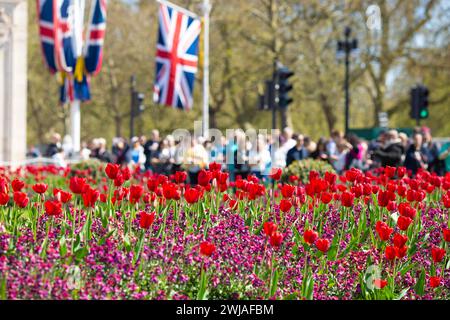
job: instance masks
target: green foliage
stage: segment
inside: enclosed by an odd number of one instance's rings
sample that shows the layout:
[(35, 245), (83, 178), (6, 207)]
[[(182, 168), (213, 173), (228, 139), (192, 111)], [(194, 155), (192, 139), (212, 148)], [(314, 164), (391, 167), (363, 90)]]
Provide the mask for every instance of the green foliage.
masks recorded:
[(99, 168), (103, 163), (97, 159), (93, 158), (88, 160), (84, 161), (71, 165), (71, 174), (75, 174), (80, 171), (89, 172), (91, 176), (95, 179), (98, 172), (99, 172)]
[(308, 182), (310, 172), (315, 171), (319, 173), (322, 177), (326, 172), (334, 172), (333, 167), (329, 164), (325, 162), (320, 160), (306, 159), (307, 160), (295, 161), (283, 172), (282, 181), (288, 181), (289, 177), (292, 175), (298, 176), (300, 180), (304, 183)]

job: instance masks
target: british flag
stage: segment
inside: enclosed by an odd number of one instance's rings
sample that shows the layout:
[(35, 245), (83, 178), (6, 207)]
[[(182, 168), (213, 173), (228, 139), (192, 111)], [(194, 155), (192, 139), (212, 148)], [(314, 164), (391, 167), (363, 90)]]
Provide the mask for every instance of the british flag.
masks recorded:
[(198, 45), (201, 28), (201, 21), (194, 16), (180, 10), (172, 4), (164, 1), (160, 3), (158, 38), (156, 58), (156, 77), (154, 87), (154, 99), (157, 103), (181, 109), (191, 109), (193, 102), (193, 90), (197, 68), (198, 58)]
[(48, 67), (53, 74), (58, 71), (71, 72), (75, 66), (76, 60), (72, 38), (73, 34), (72, 30), (73, 24), (71, 12), (70, 8), (71, 4), (71, 0), (37, 0), (38, 9), (39, 27), (41, 44), (45, 60)]
[(91, 24), (90, 22), (88, 37), (86, 45), (85, 64), (87, 72), (91, 74), (97, 74), (100, 70), (102, 63), (103, 49), (103, 45), (106, 28), (106, 13), (107, 5), (106, 0), (96, 0), (91, 14)]

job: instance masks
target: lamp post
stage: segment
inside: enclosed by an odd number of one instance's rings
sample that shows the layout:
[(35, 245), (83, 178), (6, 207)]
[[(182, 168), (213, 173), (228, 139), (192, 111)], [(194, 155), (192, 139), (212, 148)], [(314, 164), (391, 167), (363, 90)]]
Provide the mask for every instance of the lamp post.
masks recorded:
[(337, 44), (337, 56), (344, 54), (345, 58), (345, 80), (344, 84), (345, 98), (345, 133), (347, 134), (349, 130), (349, 109), (350, 105), (349, 86), (350, 59), (350, 54), (358, 49), (357, 38), (350, 39), (351, 28), (347, 26), (344, 32), (344, 40), (339, 40)]

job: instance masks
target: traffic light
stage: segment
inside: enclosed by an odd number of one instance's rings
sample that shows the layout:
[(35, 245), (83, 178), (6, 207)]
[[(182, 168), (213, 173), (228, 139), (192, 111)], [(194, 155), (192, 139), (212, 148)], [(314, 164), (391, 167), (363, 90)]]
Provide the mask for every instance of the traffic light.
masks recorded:
[(295, 74), (294, 73), (286, 67), (282, 66), (277, 68), (277, 84), (276, 88), (278, 91), (278, 106), (281, 108), (287, 108), (289, 104), (293, 102), (293, 98), (289, 97), (289, 93), (293, 88), (292, 84), (290, 84), (289, 79), (291, 77)]
[(429, 114), (428, 106), (429, 102), (429, 91), (427, 87), (423, 86), (420, 89), (420, 96), (419, 115), (420, 119), (423, 119), (428, 118)]
[(133, 92), (133, 110), (132, 108), (133, 116), (139, 116), (145, 109), (144, 100), (145, 96), (143, 93), (137, 92)]
[(145, 95), (142, 93), (137, 93), (137, 113), (140, 114), (145, 110), (145, 106), (143, 102), (144, 102)]
[(429, 92), (428, 88), (422, 85), (418, 85), (411, 90), (411, 108), (410, 117), (417, 120), (424, 119), (428, 118), (429, 114), (428, 106), (429, 104)]

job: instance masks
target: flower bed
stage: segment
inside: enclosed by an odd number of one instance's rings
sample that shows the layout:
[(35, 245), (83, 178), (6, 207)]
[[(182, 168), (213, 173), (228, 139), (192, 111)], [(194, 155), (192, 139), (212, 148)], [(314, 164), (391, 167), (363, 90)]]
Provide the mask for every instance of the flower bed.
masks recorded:
[[(212, 164), (209, 171), (201, 170), (196, 187), (185, 184), (186, 173), (178, 172), (171, 177), (146, 174), (109, 164), (104, 168), (61, 169), (51, 166), (21, 168), (17, 170), (0, 169), (0, 298), (5, 299), (435, 299), (450, 299), (449, 240), (450, 175), (438, 177), (422, 171), (414, 178), (408, 177), (404, 168), (386, 168), (374, 173), (364, 173), (353, 169), (340, 176), (330, 172), (320, 173), (311, 170), (308, 179), (289, 177), (286, 183), (262, 184), (255, 176), (229, 183), (228, 174), (220, 171), (220, 166)], [(273, 179), (280, 181), (282, 171), (276, 170), (271, 174)]]

